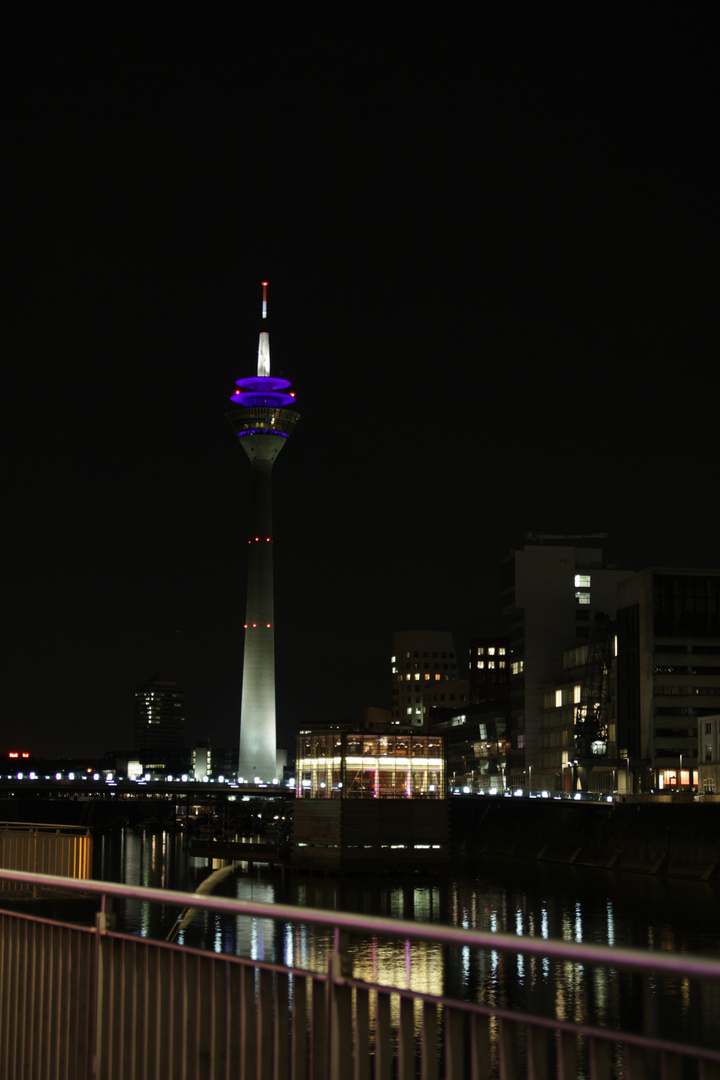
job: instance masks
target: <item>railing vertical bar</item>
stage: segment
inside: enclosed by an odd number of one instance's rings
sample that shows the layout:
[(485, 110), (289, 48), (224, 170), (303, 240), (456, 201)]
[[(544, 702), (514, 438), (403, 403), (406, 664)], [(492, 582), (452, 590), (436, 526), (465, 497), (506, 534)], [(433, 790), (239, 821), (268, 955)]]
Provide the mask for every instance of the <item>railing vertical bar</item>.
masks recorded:
[(63, 1011), (62, 982), (64, 947), (66, 932), (63, 927), (54, 927), (53, 931), (52, 952), (52, 969), (48, 1007), (48, 1023), (51, 1034), (50, 1045), (50, 1051), (53, 1061), (52, 1070), (48, 1072), (48, 1080), (63, 1080), (67, 1074), (64, 1065), (62, 1051), (62, 1036), (63, 1030), (62, 1015)]
[(588, 1040), (589, 1068), (590, 1080), (607, 1080), (611, 1075), (610, 1043), (603, 1039), (592, 1038)]
[(58, 1055), (60, 1063), (59, 1075), (64, 1079), (71, 1077), (74, 1063), (71, 1057), (71, 1048), (73, 1044), (73, 1014), (77, 1006), (72, 997), (73, 991), (70, 974), (80, 959), (80, 954), (75, 951), (73, 938), (69, 931), (62, 930), (59, 943), (58, 956), (57, 989), (58, 1006), (56, 1022), (58, 1026)]
[(151, 1068), (154, 1058), (155, 1031), (152, 1023), (155, 992), (154, 966), (151, 960), (152, 955), (149, 949), (137, 950), (143, 954), (142, 977), (137, 991), (142, 1004), (141, 1017), (142, 1029), (143, 1063), (142, 1080), (151, 1080), (152, 1076)]
[(664, 1053), (661, 1054), (661, 1067), (660, 1072), (661, 1080), (681, 1080), (682, 1076), (682, 1060), (678, 1054)]
[(225, 1027), (224, 1042), (225, 1066), (223, 1074), (224, 1080), (229, 1080), (238, 1075), (234, 1064), (240, 1060), (238, 1035), (239, 1025), (236, 1021), (240, 1012), (240, 971), (238, 965), (230, 963), (225, 963), (226, 981), (225, 1010)]
[[(515, 1024), (502, 1018), (498, 1023), (498, 1040), (499, 1074), (500, 1080), (515, 1080), (518, 1074), (517, 1065), (517, 1029)], [(576, 1080), (575, 1075), (572, 1080)]]
[(168, 954), (167, 973), (167, 991), (168, 995), (167, 1008), (169, 1020), (168, 1043), (168, 1077), (172, 1080), (180, 1080), (183, 1063), (182, 1044), (182, 1015), (183, 999), (182, 976), (182, 961), (176, 952), (170, 950)]
[(212, 1010), (212, 982), (210, 968), (212, 962), (209, 958), (199, 957), (198, 962), (198, 974), (195, 1001), (196, 1001), (194, 1018), (195, 1036), (195, 1057), (194, 1074), (195, 1080), (206, 1080), (209, 1074), (210, 1054), (210, 1025), (208, 1020)]
[(624, 1045), (623, 1052), (624, 1080), (645, 1080), (645, 1059), (646, 1055), (636, 1047)]
[(189, 1080), (197, 1080), (198, 1074), (197, 1060), (198, 1052), (197, 1044), (198, 1006), (198, 987), (200, 976), (200, 959), (196, 956), (190, 956), (186, 964), (184, 993), (185, 1003), (185, 1071), (183, 1075)]
[(30, 1059), (28, 1071), (30, 1076), (40, 1075), (43, 1062), (43, 1041), (36, 1036), (42, 1031), (42, 1007), (46, 992), (45, 980), (47, 924), (39, 922), (36, 926), (34, 946), (35, 956), (31, 995), (32, 1009), (32, 1026), (30, 1040)]
[(223, 1080), (222, 1076), (225, 1059), (225, 1049), (223, 1033), (223, 1029), (225, 1014), (225, 965), (219, 960), (210, 963), (212, 985), (211, 1000), (211, 1016), (208, 1026), (210, 1030), (210, 1065), (209, 1074), (212, 1080)]
[(179, 992), (176, 997), (176, 1020), (178, 1036), (175, 1046), (179, 1045), (179, 1054), (176, 1074), (179, 1080), (188, 1080), (189, 1072), (188, 1055), (189, 1017), (187, 984), (190, 966), (190, 961), (187, 955), (183, 951), (176, 965), (176, 987), (179, 982)]
[(255, 1057), (255, 981), (253, 969), (248, 966), (243, 966), (241, 973), (240, 1028), (240, 1080), (252, 1080), (254, 1075)]
[(392, 1045), (391, 1014), (391, 996), (389, 992), (377, 991), (376, 1013), (377, 1015), (376, 1024), (375, 1057), (375, 1080), (390, 1080), (392, 1065), (393, 1050)]
[(292, 996), (293, 1004), (291, 1034), (291, 1074), (292, 1080), (307, 1080), (308, 1070), (307, 1066), (308, 1048), (307, 1026), (308, 1022), (307, 1005), (307, 979), (301, 976), (294, 975), (292, 985)]
[(330, 1041), (331, 1058), (330, 1065), (330, 1080), (348, 1080), (352, 1070), (352, 1017), (351, 1012), (352, 996), (350, 987), (330, 980), (328, 990), (331, 998)]
[(438, 1010), (438, 1006), (430, 1002), (424, 1002), (422, 1006), (422, 1020), (420, 1044), (420, 1070), (421, 1080), (438, 1080), (439, 1074)]
[(17, 1042), (17, 1025), (16, 1020), (19, 958), (21, 937), (19, 934), (12, 941), (11, 950), (10, 977), (8, 981), (7, 1008), (7, 1020), (5, 1028), (8, 1040), (6, 1077), (15, 1077), (15, 1061)]
[(370, 1080), (370, 1038), (369, 1015), (369, 990), (362, 988), (357, 988), (355, 992), (355, 1020), (354, 1043), (354, 1059), (353, 1080)]
[(473, 1080), (490, 1080), (491, 1074), (491, 1044), (489, 1022), (488, 1016), (472, 1015), (469, 1017), (470, 1031), (470, 1075)]
[(0, 1075), (9, 1076), (9, 1059), (8, 1055), (10, 1026), (9, 1015), (9, 1003), (11, 998), (10, 987), (12, 972), (13, 936), (11, 930), (11, 917), (2, 915), (2, 943), (1, 947), (2, 961), (0, 967)]
[(289, 1009), (288, 978), (286, 974), (275, 973), (275, 993), (274, 1012), (275, 1016), (274, 1033), (274, 1059), (273, 1072), (274, 1080), (288, 1080), (290, 1059), (289, 1050)]
[(123, 1077), (126, 1072), (131, 1072), (134, 1066), (134, 1048), (135, 1044), (133, 990), (135, 976), (133, 955), (134, 951), (134, 943), (123, 941), (120, 945), (119, 956), (121, 1000), (121, 1025), (118, 1035), (118, 1051), (116, 1071), (117, 1077)]
[(398, 1080), (415, 1080), (415, 1049), (414, 1026), (414, 1007), (412, 998), (402, 996), (400, 1000), (398, 1044), (398, 1068), (397, 1072)]
[(464, 1024), (464, 1017), (463, 1013), (445, 1006), (444, 1013), (445, 1055), (445, 1080), (466, 1080), (465, 1069)]
[[(4, 1052), (4, 1031), (7, 1031), (4, 1021), (5, 995), (4, 991), (6, 980), (6, 957), (5, 953), (6, 941), (6, 919), (0, 912), (0, 1066), (2, 1065)], [(2, 849), (0, 845), (0, 854)], [(5, 1071), (3, 1070), (0, 1075)]]
[(547, 1068), (548, 1064), (547, 1055), (547, 1033), (545, 1027), (529, 1026), (527, 1032), (527, 1050), (528, 1080), (547, 1080), (548, 1074)]
[(198, 956), (196, 965), (197, 969), (197, 974), (193, 990), (195, 1001), (192, 1024), (194, 1035), (195, 1049), (191, 1074), (195, 1080), (204, 1080), (207, 1075), (207, 1053), (208, 1041), (205, 1020), (205, 1013), (208, 1003), (208, 996), (209, 989), (207, 975), (207, 961), (203, 958)]
[(34, 980), (33, 975), (34, 959), (38, 925), (34, 922), (25, 924), (26, 928), (23, 967), (21, 981), (21, 1019), (19, 1029), (22, 1034), (22, 1044), (20, 1052), (20, 1076), (25, 1077), (31, 1075), (31, 1049), (29, 1045), (33, 1039), (33, 1006)]
[(326, 1080), (327, 1064), (327, 1014), (326, 1010), (327, 992), (327, 986), (325, 978), (315, 978), (311, 981), (311, 1022), (310, 1045), (310, 1074), (313, 1080)]
[(577, 1036), (573, 1033), (559, 1031), (557, 1039), (557, 1072), (558, 1080), (576, 1080), (578, 1071), (577, 1066)]
[(271, 1080), (272, 1076), (273, 1024), (273, 981), (271, 972), (261, 969), (259, 973), (259, 985), (257, 1019), (257, 1080)]
[[(61, 956), (61, 984), (60, 988), (62, 1057), (64, 1062), (64, 1076), (81, 1075), (78, 1069), (80, 1063), (81, 1045), (80, 1041), (83, 1024), (83, 1013), (86, 1007), (81, 1000), (82, 992), (90, 987), (87, 968), (93, 962), (94, 938), (86, 953), (83, 949), (83, 943), (69, 932), (63, 936), (63, 946)], [(76, 985), (73, 978), (74, 971), (79, 974), (80, 986)], [(82, 1076), (87, 1075), (88, 1065), (85, 1061)]]

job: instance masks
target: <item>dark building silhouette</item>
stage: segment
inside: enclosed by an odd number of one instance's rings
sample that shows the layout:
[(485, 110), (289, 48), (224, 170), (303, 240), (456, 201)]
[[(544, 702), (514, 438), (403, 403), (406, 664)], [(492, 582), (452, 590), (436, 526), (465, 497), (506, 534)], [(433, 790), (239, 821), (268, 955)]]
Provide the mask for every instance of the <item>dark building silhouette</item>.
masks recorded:
[(185, 690), (173, 682), (154, 677), (146, 684), (135, 689), (134, 748), (137, 750), (165, 750), (182, 748), (185, 744)]

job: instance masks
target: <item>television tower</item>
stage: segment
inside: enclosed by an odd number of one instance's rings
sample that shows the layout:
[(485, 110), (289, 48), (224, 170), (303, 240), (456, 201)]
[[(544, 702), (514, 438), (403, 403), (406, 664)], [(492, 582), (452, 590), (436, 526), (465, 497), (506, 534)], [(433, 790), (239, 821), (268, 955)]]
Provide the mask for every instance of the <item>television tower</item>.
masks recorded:
[(270, 376), (270, 355), (267, 316), (267, 282), (263, 282), (262, 319), (258, 350), (257, 375), (237, 380), (237, 389), (230, 400), (241, 407), (226, 414), (250, 461), (252, 472), (252, 483), (248, 543), (248, 577), (245, 628), (238, 776), (250, 782), (256, 778), (268, 783), (278, 777), (275, 690), (273, 589), (272, 472), (274, 462), (300, 419), (299, 414), (286, 407), (294, 404), (294, 393), (287, 393), (290, 381)]

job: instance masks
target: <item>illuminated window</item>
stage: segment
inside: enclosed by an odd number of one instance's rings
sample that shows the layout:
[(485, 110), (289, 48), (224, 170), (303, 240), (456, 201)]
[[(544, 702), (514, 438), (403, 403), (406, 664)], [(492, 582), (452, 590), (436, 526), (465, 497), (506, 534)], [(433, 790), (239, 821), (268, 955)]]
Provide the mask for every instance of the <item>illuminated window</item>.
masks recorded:
[(513, 675), (517, 675), (523, 673), (524, 669), (524, 661), (522, 660), (512, 662), (511, 671)]
[(573, 689), (573, 700), (575, 704), (580, 703), (581, 699), (581, 685), (575, 685)]
[(484, 648), (482, 647), (478, 647), (477, 650), (477, 655), (479, 656), (484, 655)]
[(502, 656), (506, 655), (506, 649), (503, 647), (499, 647), (498, 650), (498, 654)]
[(555, 695), (555, 703), (556, 707), (561, 707), (563, 703), (562, 696), (562, 690), (556, 690)]
[(590, 593), (580, 590), (576, 590), (575, 595), (576, 602), (581, 605), (589, 605), (591, 601)]
[(574, 578), (574, 583), (576, 588), (580, 588), (589, 589), (591, 586), (591, 575), (583, 574), (576, 574)]
[(485, 663), (484, 665), (484, 661), (477, 661), (477, 668), (480, 669), (484, 669)]
[(495, 661), (488, 661), (488, 668), (490, 669), (494, 669), (495, 667)]
[(496, 651), (494, 647), (489, 647), (488, 650), (488, 655), (495, 655), (495, 651)]

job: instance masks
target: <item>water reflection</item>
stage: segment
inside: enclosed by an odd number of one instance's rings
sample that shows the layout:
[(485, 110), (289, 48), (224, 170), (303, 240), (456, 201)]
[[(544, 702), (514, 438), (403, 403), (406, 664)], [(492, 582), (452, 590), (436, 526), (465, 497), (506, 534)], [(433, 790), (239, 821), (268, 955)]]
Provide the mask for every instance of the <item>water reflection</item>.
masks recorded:
[[(506, 860), (485, 861), (479, 873), (430, 876), (326, 878), (240, 868), (217, 886), (217, 894), (258, 901), (389, 916), (534, 937), (720, 956), (720, 930), (717, 919), (719, 889), (712, 885)], [(562, 1019), (612, 1025), (620, 1018), (627, 1029), (701, 1040), (720, 1027), (720, 994), (682, 978), (658, 980), (520, 953), (515, 956), (432, 943), (371, 937), (350, 941), (354, 975), (369, 981), (462, 998), (497, 1007), (543, 1011)], [(177, 940), (182, 944), (323, 972), (332, 946), (331, 931), (306, 924), (201, 912)], [(125, 829), (101, 838), (102, 865), (95, 874), (106, 879), (191, 891), (210, 873), (208, 861), (190, 859), (182, 849), (181, 837), (170, 833)], [(131, 900), (122, 911), (122, 926), (130, 932), (164, 939), (178, 914), (175, 909)]]

